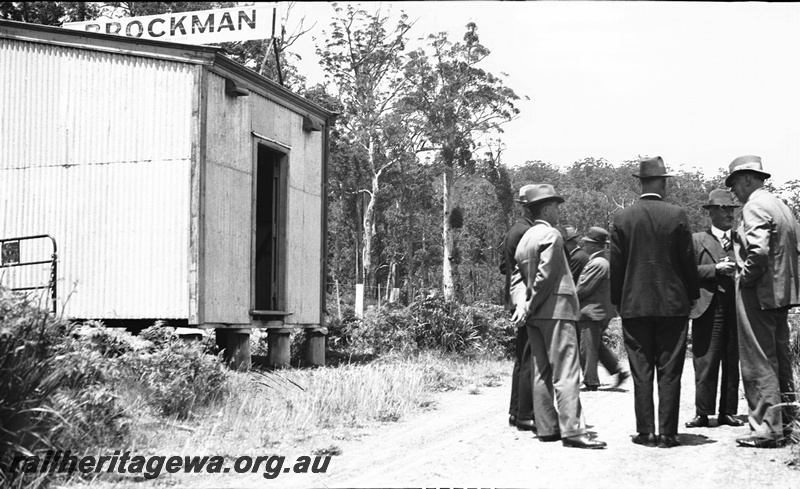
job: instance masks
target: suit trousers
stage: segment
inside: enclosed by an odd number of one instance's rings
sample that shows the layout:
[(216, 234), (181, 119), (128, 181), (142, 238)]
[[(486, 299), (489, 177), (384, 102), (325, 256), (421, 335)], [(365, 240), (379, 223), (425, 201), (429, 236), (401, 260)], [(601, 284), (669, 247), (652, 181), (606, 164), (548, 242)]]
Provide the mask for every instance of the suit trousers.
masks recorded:
[(532, 355), (533, 371), (532, 380), (535, 420), (539, 437), (560, 434), (564, 438), (586, 434), (586, 429), (579, 397), (580, 385), (580, 375), (578, 343), (575, 321), (552, 319), (528, 319), (527, 329)]
[(611, 374), (617, 374), (620, 370), (619, 362), (616, 356), (603, 341), (603, 333), (608, 326), (609, 320), (601, 321), (578, 321), (578, 326), (580, 345), (580, 363), (583, 374), (584, 382), (585, 386), (599, 386), (600, 384), (597, 367), (599, 362)]
[[(788, 307), (762, 310), (759, 306), (755, 287), (743, 288), (737, 284), (736, 299), (742, 382), (749, 411), (748, 416), (751, 429), (761, 436), (776, 438), (783, 436), (783, 422), (781, 410), (773, 407), (781, 402), (794, 400), (795, 391), (790, 350), (790, 332), (788, 324)], [(791, 407), (783, 411), (788, 415), (792, 413)]]
[(659, 406), (658, 407), (658, 433), (665, 435), (676, 435), (678, 430), (681, 379), (685, 358), (688, 316), (679, 316), (675, 317), (643, 317), (622, 319), (624, 339), (634, 385), (635, 413), (638, 433), (655, 433), (655, 419), (653, 395), (653, 382), (654, 370), (657, 374)]
[(692, 348), (695, 377), (695, 399), (696, 415), (711, 415), (715, 413), (715, 402), (720, 366), (722, 371), (719, 400), (719, 414), (736, 415), (738, 406), (739, 366), (738, 333), (735, 310), (735, 291), (732, 290), (726, 293), (717, 292), (707, 310), (699, 317), (692, 321)]
[(520, 420), (533, 420), (534, 416), (531, 377), (532, 373), (531, 356), (531, 348), (528, 339), (528, 335), (527, 328), (524, 326), (516, 329), (515, 360), (512, 375), (511, 396), (509, 410), (509, 414)]

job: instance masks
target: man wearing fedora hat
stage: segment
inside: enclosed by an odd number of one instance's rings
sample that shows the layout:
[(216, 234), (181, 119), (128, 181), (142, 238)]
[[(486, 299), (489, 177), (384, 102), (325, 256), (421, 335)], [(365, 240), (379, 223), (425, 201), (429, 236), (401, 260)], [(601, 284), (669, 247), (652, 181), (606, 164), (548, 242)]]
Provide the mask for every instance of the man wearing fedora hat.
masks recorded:
[(554, 226), (558, 221), (558, 205), (565, 200), (556, 194), (552, 185), (538, 184), (528, 192), (526, 200), (534, 222), (520, 240), (515, 255), (524, 283), (512, 287), (513, 302), (518, 306), (514, 318), (525, 320), (532, 353), (534, 410), (538, 436), (541, 441), (561, 440), (564, 446), (590, 449), (605, 448), (605, 443), (591, 438), (587, 432), (580, 401), (580, 373), (577, 335), (575, 325), (580, 309), (561, 234)]
[[(516, 329), (515, 360), (512, 372), (512, 381), (509, 412), (509, 424), (520, 430), (527, 431), (535, 431), (531, 377), (531, 351), (524, 321), (515, 321), (517, 325)], [(507, 233), (503, 242), (504, 259), (501, 263), (501, 273), (505, 273), (505, 286), (504, 290), (506, 309), (513, 313), (517, 309), (510, 294), (512, 282), (521, 283), (522, 279), (515, 258), (515, 254), (518, 243), (527, 230), (533, 225), (533, 219), (530, 213), (530, 209), (526, 206), (528, 194), (535, 186), (526, 185), (520, 188), (519, 195), (516, 200), (522, 207), (521, 215)]]
[[(748, 419), (752, 434), (736, 440), (740, 445), (761, 448), (777, 447), (784, 435), (785, 425), (780, 408), (775, 407), (783, 401), (792, 401), (795, 390), (789, 347), (788, 311), (793, 306), (800, 305), (800, 273), (797, 256), (800, 252), (798, 224), (785, 204), (764, 188), (764, 181), (771, 175), (763, 170), (760, 156), (746, 155), (732, 160), (725, 183), (731, 189), (742, 204), (742, 220), (736, 234), (737, 246), (736, 302), (742, 381), (749, 410)], [(793, 412), (788, 408), (783, 415), (792, 416)]]
[(735, 417), (738, 405), (739, 360), (735, 306), (735, 285), (734, 281), (735, 265), (732, 230), (734, 222), (734, 211), (737, 207), (730, 191), (723, 189), (715, 189), (710, 192), (708, 203), (701, 206), (707, 209), (712, 225), (704, 231), (692, 234), (700, 282), (700, 297), (690, 312), (692, 341), (692, 352), (695, 377), (695, 398), (696, 416), (685, 425), (689, 428), (709, 426), (708, 415), (714, 414), (717, 385), (721, 366), (721, 379), (717, 425), (742, 426), (742, 422)]
[(586, 388), (591, 391), (597, 390), (600, 384), (597, 369), (598, 359), (610, 374), (617, 376), (613, 387), (617, 387), (629, 377), (628, 373), (622, 369), (616, 355), (602, 342), (602, 336), (615, 312), (610, 299), (610, 267), (606, 253), (609, 233), (601, 227), (591, 227), (583, 240), (583, 246), (589, 256), (589, 260), (583, 268), (576, 286), (576, 291), (581, 307), (578, 325), (580, 348), (580, 361)]
[[(637, 433), (632, 442), (646, 446), (668, 448), (680, 445), (677, 437), (682, 369), (684, 365), (690, 303), (699, 298), (698, 271), (695, 263), (691, 229), (686, 211), (678, 206), (663, 202), (668, 177), (662, 157), (641, 159), (639, 173), (632, 175), (640, 180), (642, 195), (637, 202), (617, 212), (614, 217), (610, 243), (611, 301), (618, 308), (622, 321), (624, 339), (633, 379)], [(653, 398), (653, 377), (655, 372), (658, 384), (658, 437), (656, 437)]]
[(575, 283), (577, 284), (582, 270), (589, 260), (589, 255), (579, 244), (581, 236), (578, 232), (576, 227), (568, 225), (563, 228), (564, 232), (562, 234), (564, 237), (565, 245), (569, 258), (570, 269)]

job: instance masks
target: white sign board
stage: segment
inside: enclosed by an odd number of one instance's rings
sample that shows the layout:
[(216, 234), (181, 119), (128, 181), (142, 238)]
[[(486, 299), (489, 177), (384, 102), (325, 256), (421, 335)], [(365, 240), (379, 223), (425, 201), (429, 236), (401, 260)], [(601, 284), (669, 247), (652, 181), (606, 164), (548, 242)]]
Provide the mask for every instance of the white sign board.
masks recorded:
[(195, 44), (204, 44), (261, 39), (270, 39), (273, 34), (272, 27), (273, 15), (277, 8), (277, 2), (222, 9), (120, 18), (98, 19), (93, 21), (64, 23), (63, 27), (69, 29), (120, 35), (129, 37)]

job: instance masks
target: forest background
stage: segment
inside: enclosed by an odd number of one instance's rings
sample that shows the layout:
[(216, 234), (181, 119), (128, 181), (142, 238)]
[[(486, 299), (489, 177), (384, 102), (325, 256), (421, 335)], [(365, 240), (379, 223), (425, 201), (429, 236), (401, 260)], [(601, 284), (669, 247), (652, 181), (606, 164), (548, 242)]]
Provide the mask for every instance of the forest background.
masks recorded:
[[(527, 183), (551, 183), (565, 199), (559, 223), (573, 225), (583, 234), (590, 226), (609, 227), (614, 212), (634, 202), (639, 196), (638, 181), (630, 175), (638, 170), (636, 148), (623, 164), (613, 165), (603, 158), (591, 154), (564, 167), (531, 157), (521, 165), (509, 166), (504, 161), (503, 125), (520, 116), (520, 95), (504, 83), (504, 74), (485, 71), (483, 62), (491, 55), (491, 40), (482, 39), (476, 23), (465, 24), (463, 33), (430, 33), (422, 47), (411, 48), (412, 23), (406, 14), (391, 15), (378, 3), (332, 5), (331, 22), (316, 41), (316, 56), (326, 79), (311, 85), (298, 68), (301, 57), (292, 49), (310, 30), (304, 19), (292, 15), (293, 3), (284, 3), (275, 40), (226, 43), (220, 45), (230, 57), (339, 114), (331, 133), (328, 196), (327, 286), (329, 294), (328, 313), (341, 319), (355, 302), (356, 284), (363, 284), (365, 306), (396, 302), (408, 304), (418, 297), (441, 293), (444, 299), (469, 304), (479, 302), (502, 303), (501, 242), (519, 211), (514, 201), (518, 188)], [(230, 7), (236, 2), (0, 2), (0, 18), (53, 25), (108, 16), (135, 16)], [(695, 232), (709, 225), (702, 205), (712, 189), (724, 187), (725, 167), (710, 175), (684, 165), (673, 169), (666, 200), (686, 208)], [(800, 218), (800, 180), (784, 177), (781, 185), (768, 187), (779, 194)]]

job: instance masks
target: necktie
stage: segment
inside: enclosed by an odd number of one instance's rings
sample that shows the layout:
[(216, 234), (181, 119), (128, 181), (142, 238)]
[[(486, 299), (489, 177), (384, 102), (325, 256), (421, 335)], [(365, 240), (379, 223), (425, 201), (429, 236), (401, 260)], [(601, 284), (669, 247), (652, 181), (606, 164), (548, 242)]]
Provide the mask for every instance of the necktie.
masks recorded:
[(727, 233), (724, 233), (722, 237), (722, 244), (725, 251), (729, 251), (730, 249), (731, 241)]

